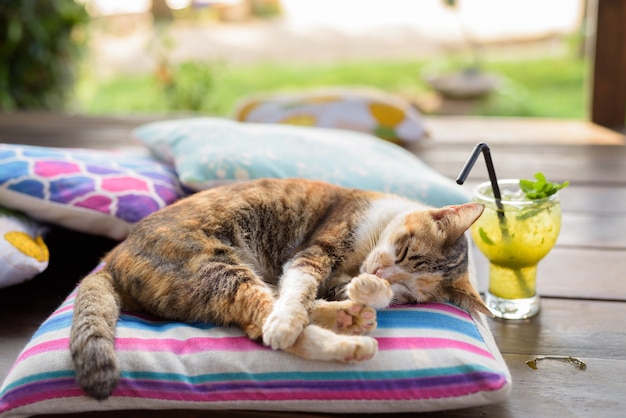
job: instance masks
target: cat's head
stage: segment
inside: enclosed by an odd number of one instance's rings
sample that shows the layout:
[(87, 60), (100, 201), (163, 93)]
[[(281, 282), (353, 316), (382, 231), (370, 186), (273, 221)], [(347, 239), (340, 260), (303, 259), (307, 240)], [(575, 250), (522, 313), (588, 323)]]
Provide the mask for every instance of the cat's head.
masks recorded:
[(394, 294), (393, 302), (399, 304), (431, 301), (448, 301), (470, 311), (478, 311), (491, 315), (489, 311), (470, 281), (468, 267), (468, 244), (465, 232), (483, 212), (484, 206), (478, 203), (470, 203), (462, 205), (415, 211), (398, 216), (386, 227), (376, 245), (370, 253), (361, 267), (361, 271), (376, 275), (390, 283)]

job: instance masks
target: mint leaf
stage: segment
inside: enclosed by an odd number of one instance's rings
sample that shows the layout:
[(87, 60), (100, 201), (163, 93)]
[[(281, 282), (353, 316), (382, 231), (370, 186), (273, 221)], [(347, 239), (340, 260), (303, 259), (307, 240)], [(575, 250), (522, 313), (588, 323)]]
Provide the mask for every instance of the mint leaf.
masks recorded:
[(487, 235), (487, 234), (482, 227), (480, 227), (478, 233), (479, 231), (479, 235), (483, 242), (484, 242), (488, 245), (494, 245), (494, 243)]
[(566, 181), (560, 184), (547, 181), (546, 177), (543, 173), (539, 172), (534, 174), (535, 180), (520, 179), (519, 183), (520, 187), (528, 199), (536, 200), (537, 199), (542, 199), (552, 195), (569, 185), (569, 181)]

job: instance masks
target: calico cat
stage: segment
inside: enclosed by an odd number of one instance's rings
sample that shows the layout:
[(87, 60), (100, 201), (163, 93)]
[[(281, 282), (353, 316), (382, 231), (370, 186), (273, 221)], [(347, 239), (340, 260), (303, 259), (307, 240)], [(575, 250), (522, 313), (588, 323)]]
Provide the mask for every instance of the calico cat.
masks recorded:
[(376, 327), (376, 310), (394, 303), (411, 303), (427, 301), (449, 301), (465, 309), (490, 313), (469, 281), (467, 240), (464, 233), (483, 211), (482, 204), (472, 203), (435, 209), (394, 195), (343, 188), (320, 182), (297, 179), (265, 179), (215, 188), (194, 194), (145, 218), (137, 224), (126, 239), (105, 256), (105, 268), (82, 279), (75, 302), (70, 348), (78, 383), (94, 399), (106, 399), (117, 385), (119, 369), (114, 349), (115, 327), (121, 309), (145, 313), (172, 321), (205, 322), (240, 327), (250, 338), (303, 358), (349, 362), (369, 359), (377, 353), (377, 340), (363, 335)]

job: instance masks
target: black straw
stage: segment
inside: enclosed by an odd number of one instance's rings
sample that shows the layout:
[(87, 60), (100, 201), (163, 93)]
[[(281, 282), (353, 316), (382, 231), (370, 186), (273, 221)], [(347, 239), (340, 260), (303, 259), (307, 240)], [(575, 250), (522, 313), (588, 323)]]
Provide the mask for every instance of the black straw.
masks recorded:
[(481, 152), (483, 153), (487, 170), (492, 187), (497, 208), (499, 219), (503, 227), (503, 231), (506, 231), (505, 217), (503, 205), (501, 199), (501, 193), (499, 187), (495, 170), (491, 156), (490, 150), (488, 145), (484, 143), (478, 143), (463, 167), (456, 180), (457, 184), (462, 185), (465, 181), (478, 158)]

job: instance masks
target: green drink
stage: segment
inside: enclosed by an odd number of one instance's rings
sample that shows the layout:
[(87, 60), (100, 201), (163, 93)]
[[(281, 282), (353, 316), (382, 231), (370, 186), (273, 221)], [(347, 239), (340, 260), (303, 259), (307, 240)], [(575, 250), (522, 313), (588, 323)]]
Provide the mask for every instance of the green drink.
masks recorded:
[(474, 242), (489, 261), (489, 289), (484, 300), (496, 317), (511, 319), (523, 319), (535, 315), (540, 310), (540, 301), (536, 291), (536, 280), (537, 264), (552, 249), (559, 235), (561, 223), (561, 210), (558, 193), (539, 199), (528, 199), (520, 189), (518, 180), (500, 180), (498, 184), (502, 194), (501, 209), (497, 206), (489, 181), (480, 185), (474, 190), (474, 200), (485, 204), (485, 210), (479, 219), (473, 224), (471, 231)]

